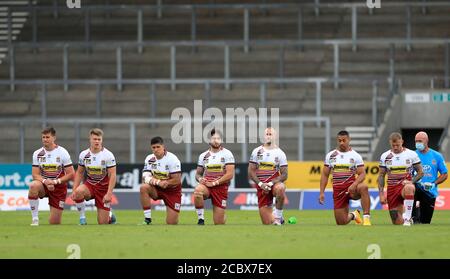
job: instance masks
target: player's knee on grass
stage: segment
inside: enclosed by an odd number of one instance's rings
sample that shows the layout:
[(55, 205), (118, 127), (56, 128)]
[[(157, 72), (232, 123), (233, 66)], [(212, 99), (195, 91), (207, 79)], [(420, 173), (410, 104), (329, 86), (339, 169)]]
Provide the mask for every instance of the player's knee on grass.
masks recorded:
[(179, 220), (179, 214), (177, 212), (173, 211), (168, 211), (167, 213), (166, 220), (166, 224), (171, 225), (177, 225)]
[(271, 225), (273, 222), (272, 208), (270, 207), (263, 207), (259, 209), (261, 220), (263, 225)]
[[(51, 209), (51, 212), (50, 216), (49, 219), (49, 224), (54, 225), (62, 224), (61, 223), (62, 211), (57, 209)], [(61, 212), (57, 212), (56, 210), (61, 211)], [(56, 211), (54, 212), (52, 212), (52, 211)]]
[(35, 180), (36, 181), (32, 181), (29, 185), (29, 196), (33, 197), (37, 197), (39, 195), (39, 191), (40, 191), (42, 186), (41, 182), (39, 182)]

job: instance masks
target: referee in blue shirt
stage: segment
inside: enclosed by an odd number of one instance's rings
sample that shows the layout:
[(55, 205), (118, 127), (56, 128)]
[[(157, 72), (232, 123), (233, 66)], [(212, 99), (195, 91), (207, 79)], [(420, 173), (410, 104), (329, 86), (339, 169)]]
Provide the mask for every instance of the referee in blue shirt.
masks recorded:
[[(430, 224), (433, 215), (436, 198), (438, 195), (438, 185), (444, 182), (448, 176), (444, 158), (440, 153), (428, 147), (428, 135), (422, 131), (416, 134), (415, 139), (416, 152), (420, 158), (423, 168), (424, 175), (420, 181), (416, 185), (414, 206), (412, 215), (414, 223)], [(419, 202), (419, 206), (417, 208), (417, 202)]]

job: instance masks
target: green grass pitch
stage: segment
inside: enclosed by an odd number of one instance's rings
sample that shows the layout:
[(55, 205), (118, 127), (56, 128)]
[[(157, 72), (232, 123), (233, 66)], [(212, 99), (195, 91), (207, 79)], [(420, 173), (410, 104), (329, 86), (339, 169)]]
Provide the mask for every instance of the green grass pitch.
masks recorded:
[(212, 211), (206, 211), (206, 226), (196, 226), (196, 212), (186, 210), (180, 214), (180, 225), (170, 226), (163, 224), (165, 212), (152, 211), (154, 224), (148, 226), (138, 225), (143, 221), (142, 211), (124, 211), (115, 211), (119, 224), (103, 226), (96, 225), (95, 212), (87, 212), (89, 226), (78, 226), (78, 212), (64, 211), (63, 224), (58, 226), (47, 225), (48, 212), (40, 212), (41, 225), (37, 227), (30, 227), (31, 216), (29, 212), (0, 212), (0, 258), (50, 258), (63, 259), (68, 257), (67, 246), (72, 243), (80, 246), (81, 258), (174, 258), (191, 259), (214, 258), (258, 258), (262, 259), (279, 258), (344, 258), (365, 259), (372, 254), (366, 250), (369, 244), (378, 244), (382, 259), (400, 258), (450, 258), (450, 211), (436, 211), (432, 225), (416, 225), (411, 227), (395, 226), (390, 224), (388, 211), (372, 211), (372, 227), (358, 226), (352, 223), (346, 226), (335, 226), (332, 211), (311, 211), (285, 210), (285, 217), (295, 216), (298, 220), (297, 225), (287, 224), (283, 226), (262, 226), (257, 211), (228, 211), (227, 226), (211, 226)]

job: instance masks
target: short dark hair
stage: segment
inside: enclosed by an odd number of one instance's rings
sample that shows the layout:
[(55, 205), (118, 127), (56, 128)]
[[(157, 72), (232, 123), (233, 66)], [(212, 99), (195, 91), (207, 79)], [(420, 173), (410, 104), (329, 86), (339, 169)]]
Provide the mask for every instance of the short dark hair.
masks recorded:
[(345, 130), (342, 130), (338, 132), (337, 136), (349, 136), (349, 132)]
[(51, 134), (53, 136), (57, 135), (56, 134), (56, 133), (55, 129), (52, 127), (48, 127), (44, 128), (41, 132), (41, 134)]
[(216, 130), (216, 128), (213, 128), (210, 133), (210, 135), (211, 137), (215, 135), (216, 134), (220, 136), (222, 139), (222, 132), (221, 134), (220, 130)]
[(159, 144), (163, 145), (161, 144), (164, 144), (164, 142), (162, 138), (158, 136), (157, 137), (153, 137), (151, 140), (151, 145)]

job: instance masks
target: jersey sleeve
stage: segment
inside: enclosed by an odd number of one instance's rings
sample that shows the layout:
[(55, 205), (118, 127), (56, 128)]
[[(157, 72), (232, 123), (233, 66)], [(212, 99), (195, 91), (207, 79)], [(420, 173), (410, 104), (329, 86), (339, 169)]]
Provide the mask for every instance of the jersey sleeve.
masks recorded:
[(331, 167), (331, 163), (330, 159), (331, 155), (331, 152), (329, 153), (325, 156), (324, 165), (324, 166), (332, 168)]
[(437, 162), (438, 166), (438, 170), (440, 174), (444, 174), (448, 173), (448, 171), (446, 166), (445, 161), (442, 155), (438, 153), (438, 158)]
[(109, 152), (108, 157), (106, 161), (106, 166), (107, 168), (111, 168), (116, 166), (116, 161), (114, 156), (112, 152)]
[(232, 164), (234, 165), (235, 164), (235, 160), (233, 155), (231, 151), (228, 151), (225, 156), (225, 165)]
[(64, 149), (63, 153), (62, 164), (65, 166), (63, 167), (68, 167), (72, 166), (72, 161), (70, 155), (67, 150)]
[(204, 153), (200, 154), (200, 155), (198, 159), (197, 166), (200, 167), (204, 167), (204, 164), (203, 159), (205, 155), (205, 153)]
[(250, 156), (249, 161), (251, 163), (257, 164), (257, 151), (258, 149), (257, 148), (253, 150)]
[(379, 165), (380, 168), (386, 168), (386, 164), (385, 161), (386, 154), (382, 154), (380, 158)]
[(364, 166), (364, 162), (362, 157), (359, 153), (356, 158), (355, 163), (356, 167), (359, 167)]
[(78, 163), (79, 166), (83, 166), (84, 168), (84, 152), (81, 152), (79, 156)]
[(412, 157), (412, 164), (415, 165), (421, 163), (421, 161), (417, 153), (413, 151), (411, 151)]
[(279, 161), (280, 167), (284, 167), (288, 165), (286, 154), (282, 151), (280, 155)]
[(39, 163), (37, 157), (38, 152), (34, 152), (32, 158), (32, 166), (35, 167), (39, 167)]
[(170, 174), (179, 173), (181, 172), (181, 164), (178, 158), (174, 156), (169, 165), (169, 170)]
[(148, 161), (149, 161), (150, 156), (147, 156), (144, 162), (143, 172), (151, 172), (151, 167)]

